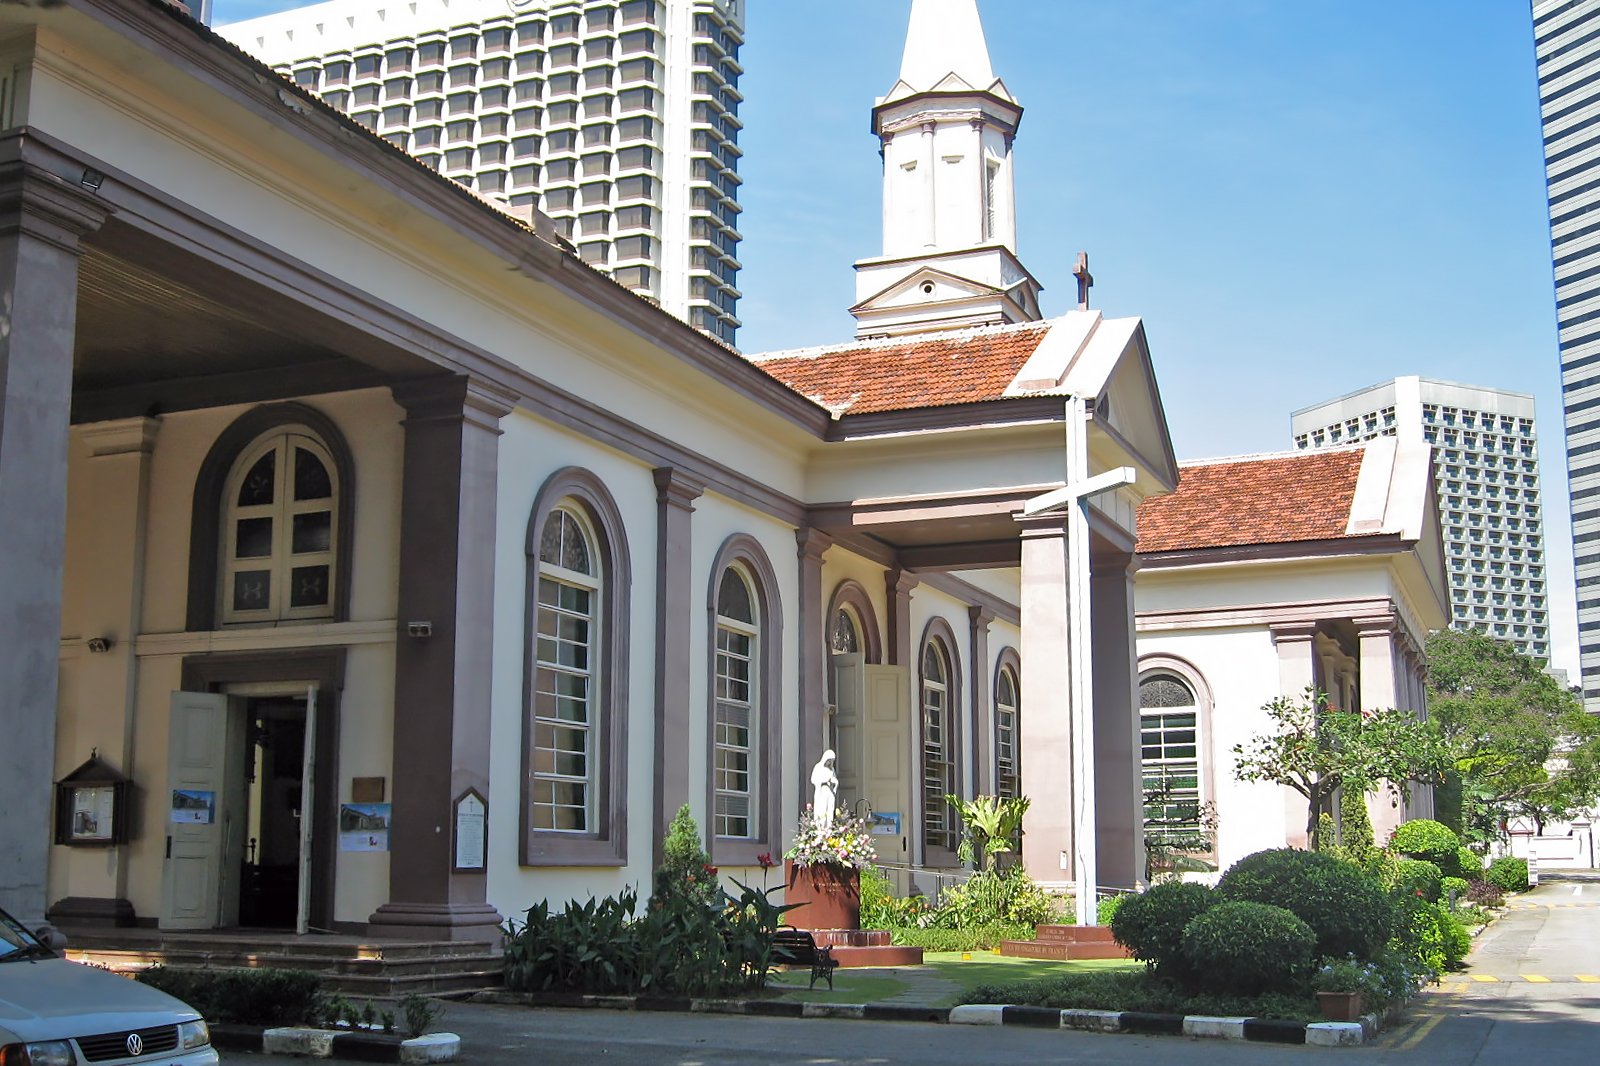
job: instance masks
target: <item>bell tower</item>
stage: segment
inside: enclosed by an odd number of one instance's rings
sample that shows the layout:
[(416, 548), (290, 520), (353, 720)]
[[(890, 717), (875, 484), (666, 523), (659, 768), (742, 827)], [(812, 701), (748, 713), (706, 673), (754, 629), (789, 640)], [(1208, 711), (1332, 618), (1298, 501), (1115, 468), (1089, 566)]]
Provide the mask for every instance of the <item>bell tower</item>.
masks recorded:
[(873, 128), (880, 140), (883, 163), (883, 246), (882, 255), (856, 262), (857, 337), (891, 336), (913, 332), (1039, 320), (1038, 283), (1016, 258), (1016, 218), (1011, 149), (1023, 110), (992, 70), (976, 0), (914, 0), (898, 80), (873, 109)]

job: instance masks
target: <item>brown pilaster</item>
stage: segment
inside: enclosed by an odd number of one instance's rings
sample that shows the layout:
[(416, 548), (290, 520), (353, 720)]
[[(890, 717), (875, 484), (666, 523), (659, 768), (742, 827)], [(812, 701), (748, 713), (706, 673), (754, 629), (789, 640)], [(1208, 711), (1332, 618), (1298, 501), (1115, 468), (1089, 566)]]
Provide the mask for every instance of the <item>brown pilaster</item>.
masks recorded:
[[(1270, 626), (1270, 633), (1277, 652), (1280, 678), (1279, 692), (1284, 698), (1296, 700), (1306, 697), (1307, 689), (1317, 685), (1315, 642), (1319, 625), (1314, 622), (1297, 622)], [(1306, 829), (1308, 805), (1304, 798), (1284, 785), (1283, 789), (1285, 842), (1288, 846), (1305, 848), (1308, 844)]]
[(667, 827), (680, 806), (690, 801), (689, 763), (693, 743), (690, 726), (690, 639), (695, 622), (692, 565), (692, 516), (695, 502), (704, 492), (704, 484), (673, 468), (663, 467), (652, 472), (657, 490), (657, 558), (655, 622), (656, 676), (653, 846), (655, 866), (663, 861), (662, 846)]
[(994, 673), (989, 664), (989, 627), (995, 616), (991, 608), (969, 605), (970, 661), (970, 720), (968, 734), (972, 739), (973, 772), (969, 777), (975, 794), (994, 795), (997, 790), (994, 746), (995, 734), (992, 699), (994, 684)]
[[(399, 619), (394, 706), (393, 803), (389, 900), (368, 919), (371, 934), (428, 939), (485, 940), (498, 944), (500, 916), (486, 900), (486, 872), (453, 873), (454, 803), (470, 789), (489, 796), (490, 694), (493, 636), (494, 559), (499, 421), (511, 408), (516, 397), (479, 381), (456, 375), (394, 385), (395, 399), (406, 409), (400, 548)], [(412, 635), (416, 623), (425, 624), (428, 635)]]
[(826, 724), (825, 705), (827, 698), (826, 668), (828, 627), (832, 620), (826, 617), (822, 578), (822, 557), (832, 543), (831, 538), (812, 527), (801, 527), (796, 530), (797, 551), (799, 562), (799, 724), (800, 738), (797, 777), (804, 802), (811, 769), (820, 759), (826, 743)]
[(0, 698), (7, 707), (4, 742), (0, 744), (0, 903), (31, 929), (44, 923), (54, 756), (66, 500), (68, 434), (77, 304), (80, 239), (103, 224), (108, 212), (89, 189), (34, 166), (25, 132), (0, 139), (0, 311), (5, 328), (0, 330), (0, 547)]
[(887, 626), (888, 664), (913, 668), (913, 683), (916, 657), (911, 646), (910, 594), (920, 581), (915, 575), (901, 569), (896, 569), (885, 572), (887, 600)]

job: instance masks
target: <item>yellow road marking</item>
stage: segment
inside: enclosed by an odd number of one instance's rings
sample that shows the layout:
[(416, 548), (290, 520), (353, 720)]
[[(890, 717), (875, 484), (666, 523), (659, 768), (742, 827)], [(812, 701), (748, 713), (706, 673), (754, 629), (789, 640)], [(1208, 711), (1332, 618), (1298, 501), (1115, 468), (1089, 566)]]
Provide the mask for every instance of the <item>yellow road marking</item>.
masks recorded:
[(1443, 1018), (1443, 1014), (1435, 1014), (1421, 1022), (1414, 1031), (1398, 1045), (1400, 1050), (1410, 1050), (1419, 1044)]
[(1531, 983), (1550, 983), (1550, 978), (1544, 976), (1523, 974), (1525, 975), (1520, 975), (1524, 981)]
[(1489, 983), (1497, 982), (1500, 979), (1492, 975), (1480, 974), (1471, 974), (1467, 976), (1474, 982)]
[(1577, 981), (1585, 983), (1600, 983), (1600, 976), (1585, 974), (1577, 974), (1575, 977)]

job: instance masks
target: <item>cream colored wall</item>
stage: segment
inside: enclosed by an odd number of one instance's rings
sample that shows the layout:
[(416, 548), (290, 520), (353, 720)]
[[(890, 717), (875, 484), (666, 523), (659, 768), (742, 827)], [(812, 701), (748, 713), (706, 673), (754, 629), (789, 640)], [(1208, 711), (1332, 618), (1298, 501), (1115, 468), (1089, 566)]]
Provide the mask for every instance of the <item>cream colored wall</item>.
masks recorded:
[[(888, 612), (885, 578), (886, 571), (883, 566), (839, 546), (833, 546), (823, 556), (821, 603), (818, 609), (820, 617), (827, 607), (839, 585), (847, 580), (854, 580), (863, 587), (872, 605), (878, 626), (877, 643), (884, 651), (884, 662), (888, 661), (889, 653), (887, 628)], [(824, 627), (831, 627), (831, 619), (824, 619)], [(831, 632), (831, 628), (825, 628), (824, 633)]]
[(1285, 604), (1306, 604), (1324, 601), (1390, 597), (1394, 591), (1394, 582), (1384, 563), (1360, 558), (1348, 560), (1291, 560), (1281, 563), (1211, 566), (1180, 570), (1142, 571), (1137, 578), (1136, 605), (1139, 613)]
[[(1180, 658), (1197, 670), (1210, 690), (1213, 702), (1210, 716), (1202, 730), (1205, 748), (1211, 760), (1211, 790), (1204, 797), (1215, 801), (1218, 818), (1217, 849), (1220, 870), (1254, 851), (1285, 846), (1288, 797), (1283, 787), (1236, 780), (1232, 748), (1264, 732), (1268, 722), (1260, 708), (1280, 694), (1277, 651), (1265, 627), (1237, 627), (1198, 630), (1140, 632), (1136, 646), (1142, 671), (1152, 655), (1164, 654)], [(1304, 827), (1305, 803), (1300, 800), (1296, 827)]]
[[(390, 776), (395, 603), (401, 454), (400, 410), (382, 388), (301, 399), (333, 420), (351, 447), (355, 472), (355, 551), (352, 560), (351, 621), (185, 633), (191, 524), (196, 475), (213, 442), (248, 405), (163, 415), (151, 456), (143, 601), (138, 635), (123, 636), (110, 655), (87, 655), (81, 648), (107, 597), (127, 596), (132, 574), (108, 575), (90, 553), (98, 525), (109, 523), (134, 535), (131, 497), (114, 505), (91, 494), (88, 453), (76, 435), (70, 453), (61, 677), (56, 764), (57, 778), (77, 767), (95, 746), (116, 766), (130, 752), (131, 763), (119, 767), (135, 781), (131, 843), (120, 849), (53, 848), (49, 890), (52, 901), (68, 896), (126, 896), (143, 919), (159, 916), (165, 826), (162, 821), (170, 693), (180, 688), (183, 657), (205, 653), (340, 646), (349, 648), (340, 714), (339, 800), (348, 801), (351, 776)], [(388, 897), (388, 854), (340, 854), (336, 861), (336, 921), (362, 921)], [(132, 734), (124, 723), (129, 670), (104, 668), (130, 649), (134, 652)]]

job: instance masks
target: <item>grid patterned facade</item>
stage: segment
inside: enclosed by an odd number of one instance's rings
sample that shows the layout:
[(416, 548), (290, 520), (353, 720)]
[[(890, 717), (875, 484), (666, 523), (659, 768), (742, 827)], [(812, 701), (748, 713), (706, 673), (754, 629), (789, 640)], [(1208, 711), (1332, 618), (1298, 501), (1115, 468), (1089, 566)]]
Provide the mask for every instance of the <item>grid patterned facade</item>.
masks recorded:
[(1434, 474), (1450, 589), (1452, 626), (1478, 630), (1513, 643), (1522, 653), (1548, 664), (1550, 648), (1539, 471), (1532, 396), (1406, 376), (1293, 414), (1290, 425), (1296, 449), (1331, 447), (1392, 435), (1433, 447)]
[(737, 327), (739, 102), (742, 0), (415, 0), (335, 0), (219, 28), (225, 36), (429, 166), (526, 216), (536, 208), (549, 215), (582, 259), (695, 327), (732, 345)]
[(1532, 11), (1546, 168), (1574, 545), (1578, 632), (1584, 704), (1592, 712), (1600, 712), (1600, 120), (1600, 0), (1534, 0)]

